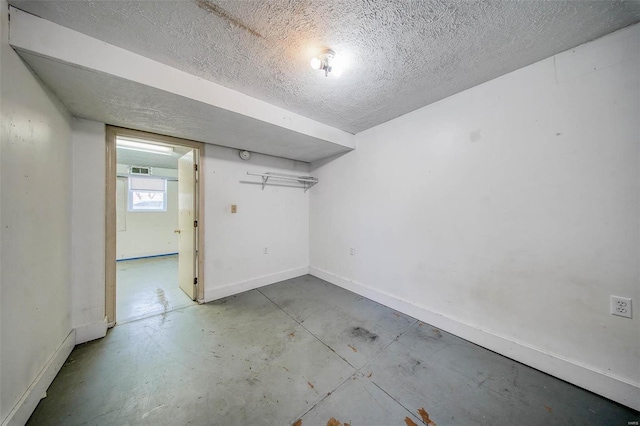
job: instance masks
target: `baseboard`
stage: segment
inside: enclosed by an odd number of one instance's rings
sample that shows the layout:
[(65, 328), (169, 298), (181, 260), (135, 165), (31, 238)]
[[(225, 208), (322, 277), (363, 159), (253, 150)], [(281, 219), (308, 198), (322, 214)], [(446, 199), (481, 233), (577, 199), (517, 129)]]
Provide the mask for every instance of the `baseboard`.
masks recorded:
[(640, 385), (629, 382), (622, 378), (616, 377), (603, 371), (599, 371), (575, 361), (556, 354), (547, 352), (529, 345), (479, 328), (450, 317), (434, 312), (413, 303), (312, 266), (309, 266), (309, 274), (365, 297), (448, 332), (490, 350), (605, 397), (636, 410), (640, 411)]
[(303, 266), (305, 267), (296, 268), (269, 275), (262, 276), (248, 280), (238, 282), (217, 288), (205, 288), (205, 303), (215, 300), (258, 288), (267, 285), (308, 274), (309, 270), (308, 266)]
[(105, 320), (98, 322), (75, 328), (75, 334), (76, 338), (75, 343), (76, 345), (84, 343), (93, 340), (101, 338), (105, 336), (107, 331), (108, 325), (105, 317)]
[(157, 254), (151, 255), (147, 255), (134, 257), (120, 258), (116, 259), (116, 262), (126, 261), (131, 260), (135, 260), (153, 258), (171, 256), (177, 255), (180, 253), (175, 252), (173, 253)]
[(52, 356), (16, 405), (2, 423), (2, 426), (21, 426), (26, 423), (61, 368), (73, 349), (76, 341), (75, 330), (72, 330)]

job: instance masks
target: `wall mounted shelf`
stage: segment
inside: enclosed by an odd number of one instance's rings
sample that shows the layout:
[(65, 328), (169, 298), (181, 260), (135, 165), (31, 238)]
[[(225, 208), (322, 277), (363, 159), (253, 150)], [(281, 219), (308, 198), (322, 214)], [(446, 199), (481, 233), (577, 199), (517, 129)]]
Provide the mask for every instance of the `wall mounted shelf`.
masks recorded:
[(299, 183), (303, 185), (304, 193), (313, 186), (318, 183), (318, 179), (310, 176), (298, 176), (283, 174), (269, 172), (265, 173), (255, 173), (247, 172), (247, 175), (258, 176), (262, 178), (262, 191), (268, 183), (270, 179), (290, 181), (294, 181)]

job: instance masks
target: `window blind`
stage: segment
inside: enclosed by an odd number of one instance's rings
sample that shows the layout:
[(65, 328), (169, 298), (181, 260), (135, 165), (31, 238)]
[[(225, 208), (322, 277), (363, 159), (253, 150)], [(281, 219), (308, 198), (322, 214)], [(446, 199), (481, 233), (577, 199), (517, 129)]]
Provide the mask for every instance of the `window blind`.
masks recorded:
[(129, 177), (129, 187), (131, 191), (165, 191), (166, 187), (166, 183), (165, 179), (159, 178), (151, 178)]

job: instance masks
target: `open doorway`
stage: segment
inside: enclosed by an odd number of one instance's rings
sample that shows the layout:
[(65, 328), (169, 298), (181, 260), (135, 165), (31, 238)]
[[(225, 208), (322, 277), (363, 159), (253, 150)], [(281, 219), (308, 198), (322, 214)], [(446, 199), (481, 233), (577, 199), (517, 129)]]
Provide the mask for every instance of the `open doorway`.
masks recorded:
[(202, 185), (198, 178), (201, 171), (199, 160), (202, 154), (203, 144), (175, 138), (108, 126), (107, 133), (107, 204), (106, 314), (110, 326), (120, 323), (148, 317), (184, 307), (203, 299), (202, 272)]

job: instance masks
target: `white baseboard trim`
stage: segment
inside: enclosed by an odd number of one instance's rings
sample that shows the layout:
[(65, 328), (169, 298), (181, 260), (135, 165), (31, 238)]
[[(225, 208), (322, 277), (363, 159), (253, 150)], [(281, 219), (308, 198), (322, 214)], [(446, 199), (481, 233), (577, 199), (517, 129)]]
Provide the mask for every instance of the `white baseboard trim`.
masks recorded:
[(248, 280), (238, 282), (217, 288), (205, 288), (205, 298), (204, 303), (230, 296), (285, 280), (295, 278), (309, 273), (309, 266), (304, 266), (268, 275), (262, 276)]
[(75, 332), (76, 337), (75, 344), (77, 345), (106, 336), (108, 325), (105, 318), (104, 320), (96, 323), (90, 324), (75, 328), (76, 334)]
[(75, 345), (75, 330), (72, 330), (55, 352), (12, 410), (4, 420), (1, 426), (21, 426), (26, 423), (50, 385), (73, 349)]
[(640, 385), (632, 383), (624, 379), (590, 367), (557, 354), (547, 352), (524, 343), (484, 330), (472, 325), (432, 311), (408, 301), (312, 266), (309, 266), (309, 274), (365, 297), (455, 335), (490, 350), (605, 397), (624, 405), (640, 411)]

